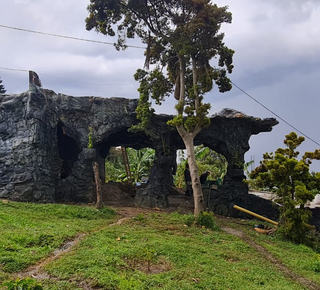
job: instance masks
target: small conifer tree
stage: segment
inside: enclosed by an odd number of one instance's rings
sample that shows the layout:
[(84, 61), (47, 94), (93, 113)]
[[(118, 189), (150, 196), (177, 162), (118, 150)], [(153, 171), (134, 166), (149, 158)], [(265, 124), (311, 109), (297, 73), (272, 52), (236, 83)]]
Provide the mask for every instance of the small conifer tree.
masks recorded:
[(314, 159), (320, 160), (320, 149), (313, 152), (307, 152), (302, 156), (301, 160), (298, 160), (299, 153), (296, 149), (306, 138), (299, 136), (294, 132), (285, 136), (284, 144), (287, 148), (278, 148), (274, 153), (265, 153), (261, 162), (260, 166), (250, 173), (250, 178), (255, 180), (258, 186), (263, 188), (268, 187), (276, 192), (279, 198), (278, 202), (281, 204), (280, 211), (280, 224), (279, 231), (285, 238), (297, 243), (303, 243), (307, 242), (309, 234), (313, 227), (308, 224), (311, 212), (304, 209), (304, 204), (308, 201), (312, 201), (317, 193), (320, 191), (320, 173), (313, 173), (309, 171), (309, 166)]
[(0, 78), (0, 94), (4, 94), (6, 91), (5, 87), (4, 86), (3, 84), (2, 86), (2, 81)]

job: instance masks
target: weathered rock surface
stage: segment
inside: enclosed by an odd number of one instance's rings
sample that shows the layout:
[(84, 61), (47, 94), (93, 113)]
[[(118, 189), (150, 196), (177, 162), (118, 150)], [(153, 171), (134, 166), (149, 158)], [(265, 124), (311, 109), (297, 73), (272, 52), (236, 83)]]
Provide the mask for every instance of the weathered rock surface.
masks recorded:
[[(148, 207), (168, 207), (168, 196), (172, 190), (172, 173), (176, 164), (176, 150), (184, 148), (183, 142), (175, 129), (165, 124), (172, 116), (164, 115), (154, 115), (151, 124), (151, 134), (135, 133), (126, 130), (137, 123), (135, 111), (138, 101), (134, 99), (87, 97), (71, 97), (35, 87), (35, 88), (19, 95), (0, 95), (0, 197), (23, 201), (53, 202), (66, 200), (91, 202), (95, 200), (95, 190), (92, 166), (93, 161), (98, 161), (101, 179), (104, 180), (104, 159), (108, 154), (111, 147), (118, 146), (131, 147), (137, 149), (148, 147), (155, 149), (157, 158), (147, 186), (136, 192), (136, 205)], [(243, 171), (244, 155), (249, 149), (249, 140), (252, 135), (270, 131), (278, 123), (274, 118), (262, 119), (251, 117), (227, 108), (211, 117), (211, 125), (200, 132), (195, 140), (195, 145), (202, 144), (224, 155), (228, 162), (228, 170), (223, 184), (218, 191), (219, 197), (211, 202), (225, 205), (221, 211), (225, 214), (233, 214), (230, 206), (236, 197), (241, 197), (246, 205), (253, 204), (242, 181), (244, 177)], [(92, 133), (92, 149), (88, 149), (89, 137)], [(219, 206), (214, 204), (215, 209)]]

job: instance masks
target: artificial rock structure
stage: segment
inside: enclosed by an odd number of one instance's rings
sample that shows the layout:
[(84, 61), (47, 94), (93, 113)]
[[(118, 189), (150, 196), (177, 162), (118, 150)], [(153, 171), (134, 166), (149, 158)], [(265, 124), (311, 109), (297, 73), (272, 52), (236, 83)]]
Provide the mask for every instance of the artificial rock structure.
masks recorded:
[[(93, 161), (98, 162), (101, 179), (104, 180), (105, 171), (104, 160), (108, 155), (110, 147), (118, 146), (131, 147), (137, 149), (147, 147), (156, 149), (156, 160), (147, 186), (136, 193), (136, 204), (140, 206), (155, 207), (168, 207), (168, 195), (171, 189), (171, 172), (176, 159), (176, 150), (184, 148), (183, 142), (175, 129), (165, 124), (172, 116), (164, 115), (155, 115), (152, 120), (150, 134), (128, 132), (128, 128), (137, 123), (135, 111), (138, 101), (134, 99), (89, 97), (75, 97), (59, 94), (31, 85), (30, 90), (22, 94), (0, 95), (0, 198), (8, 198), (13, 200), (26, 201), (55, 202), (64, 200), (90, 202), (95, 200), (95, 190), (92, 166)], [(249, 148), (248, 142), (252, 134), (271, 131), (273, 126), (278, 123), (274, 118), (266, 119), (251, 117), (230, 109), (226, 109), (211, 117), (211, 125), (200, 132), (196, 138), (195, 145), (202, 144), (225, 156), (228, 162), (228, 170), (223, 184), (211, 199), (211, 206), (218, 214), (237, 215), (232, 208), (234, 203), (252, 210), (258, 208), (258, 212), (270, 216), (270, 204), (266, 206), (263, 200), (248, 194), (247, 186), (242, 182), (244, 177), (243, 171), (244, 155)], [(92, 149), (88, 149), (89, 135), (92, 134)]]

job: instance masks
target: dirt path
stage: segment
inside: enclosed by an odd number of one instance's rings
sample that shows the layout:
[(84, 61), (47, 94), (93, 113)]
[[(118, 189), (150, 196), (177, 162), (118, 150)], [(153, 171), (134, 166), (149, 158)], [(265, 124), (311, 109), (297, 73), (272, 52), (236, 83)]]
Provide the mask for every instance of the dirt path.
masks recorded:
[[(222, 228), (225, 232), (238, 237), (261, 254), (264, 258), (268, 260), (281, 272), (288, 278), (299, 282), (302, 287), (313, 290), (319, 290), (320, 286), (312, 281), (298, 275), (289, 269), (284, 265), (262, 246), (257, 243), (250, 237), (241, 231), (230, 228), (226, 226), (222, 226)], [(38, 280), (50, 279), (51, 280), (57, 280), (57, 278), (50, 276), (44, 269), (45, 266), (51, 262), (59, 258), (72, 250), (79, 242), (85, 238), (86, 234), (78, 234), (73, 240), (67, 242), (57, 249), (48, 257), (31, 266), (24, 271), (15, 274), (15, 277), (22, 278), (31, 277)], [(95, 230), (94, 232), (100, 231), (111, 226), (119, 225), (129, 219), (143, 213), (148, 213), (161, 212), (166, 213), (176, 211), (183, 213), (192, 213), (190, 202), (183, 199), (178, 199), (177, 204), (173, 207), (167, 210), (153, 209), (144, 209), (128, 205), (124, 207), (119, 207), (116, 205), (112, 206), (121, 217), (114, 223)], [(78, 286), (83, 289), (89, 290), (98, 288), (93, 288), (84, 281), (82, 281)], [(224, 221), (222, 224), (227, 225)]]
[(302, 287), (312, 290), (318, 290), (320, 289), (320, 285), (295, 273), (288, 268), (280, 261), (276, 258), (266, 249), (262, 246), (257, 243), (251, 238), (243, 232), (238, 230), (233, 229), (233, 228), (224, 227), (221, 229), (228, 233), (238, 237), (240, 238), (251, 247), (255, 249), (258, 252), (267, 260), (271, 262), (274, 267), (275, 267), (287, 277), (295, 281), (298, 281)]
[[(26, 270), (13, 274), (15, 280), (16, 278), (23, 279), (29, 277), (33, 278), (40, 281), (45, 279), (49, 279), (52, 281), (58, 281), (58, 279), (49, 275), (44, 269), (46, 265), (58, 259), (72, 250), (79, 242), (85, 238), (87, 234), (80, 233), (72, 240), (68, 241), (63, 244), (57, 249), (52, 252), (49, 256), (41, 260), (37, 264), (29, 266)], [(94, 230), (88, 234), (106, 229), (108, 227), (119, 225), (127, 220), (136, 216), (142, 213), (167, 212), (166, 211), (154, 209), (146, 209), (130, 206), (125, 207), (113, 207), (120, 216), (120, 217), (116, 222), (99, 228)], [(99, 288), (95, 287), (93, 288), (84, 281), (81, 281), (78, 287), (87, 290), (95, 290)]]

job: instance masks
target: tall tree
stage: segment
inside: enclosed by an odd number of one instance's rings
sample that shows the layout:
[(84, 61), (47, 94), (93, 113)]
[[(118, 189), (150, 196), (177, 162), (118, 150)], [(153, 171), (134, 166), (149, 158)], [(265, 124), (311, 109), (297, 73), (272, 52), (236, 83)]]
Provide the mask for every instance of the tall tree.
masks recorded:
[(2, 94), (6, 93), (6, 89), (5, 88), (3, 84), (2, 86), (2, 81), (0, 78), (0, 94)]
[(233, 50), (229, 49), (223, 42), (224, 34), (219, 32), (222, 23), (231, 23), (232, 15), (227, 11), (227, 7), (219, 7), (208, 0), (92, 0), (88, 7), (89, 15), (86, 19), (86, 30), (94, 29), (106, 35), (113, 36), (117, 34), (118, 38), (115, 45), (117, 49), (126, 48), (126, 39), (138, 36), (146, 46), (145, 54), (146, 58), (144, 69), (138, 69), (134, 79), (140, 82), (140, 101), (137, 110), (138, 117), (141, 121), (140, 128), (147, 129), (150, 117), (154, 111), (151, 106), (151, 98), (158, 104), (162, 103), (166, 96), (173, 94), (177, 102), (176, 108), (177, 114), (168, 124), (175, 126), (183, 140), (187, 151), (194, 195), (194, 212), (197, 216), (203, 209), (203, 197), (195, 156), (193, 141), (202, 128), (209, 125), (208, 112), (211, 104), (202, 102), (204, 94), (211, 91), (215, 81), (221, 93), (230, 90), (232, 86), (227, 74), (232, 72)]
[(298, 161), (299, 151), (296, 150), (305, 140), (303, 136), (298, 137), (294, 131), (284, 137), (287, 137), (284, 141), (286, 148), (278, 148), (274, 153), (265, 153), (260, 165), (250, 174), (250, 178), (255, 179), (257, 185), (261, 187), (266, 187), (273, 188), (280, 199), (278, 202), (281, 203), (280, 212), (281, 218), (279, 231), (287, 238), (298, 243), (304, 242), (308, 237), (308, 233), (312, 227), (308, 224), (311, 212), (304, 210), (304, 204), (308, 201), (312, 201), (317, 193), (320, 191), (320, 173), (310, 173), (309, 166), (313, 160), (320, 160), (320, 149), (313, 152), (305, 152), (301, 159)]

